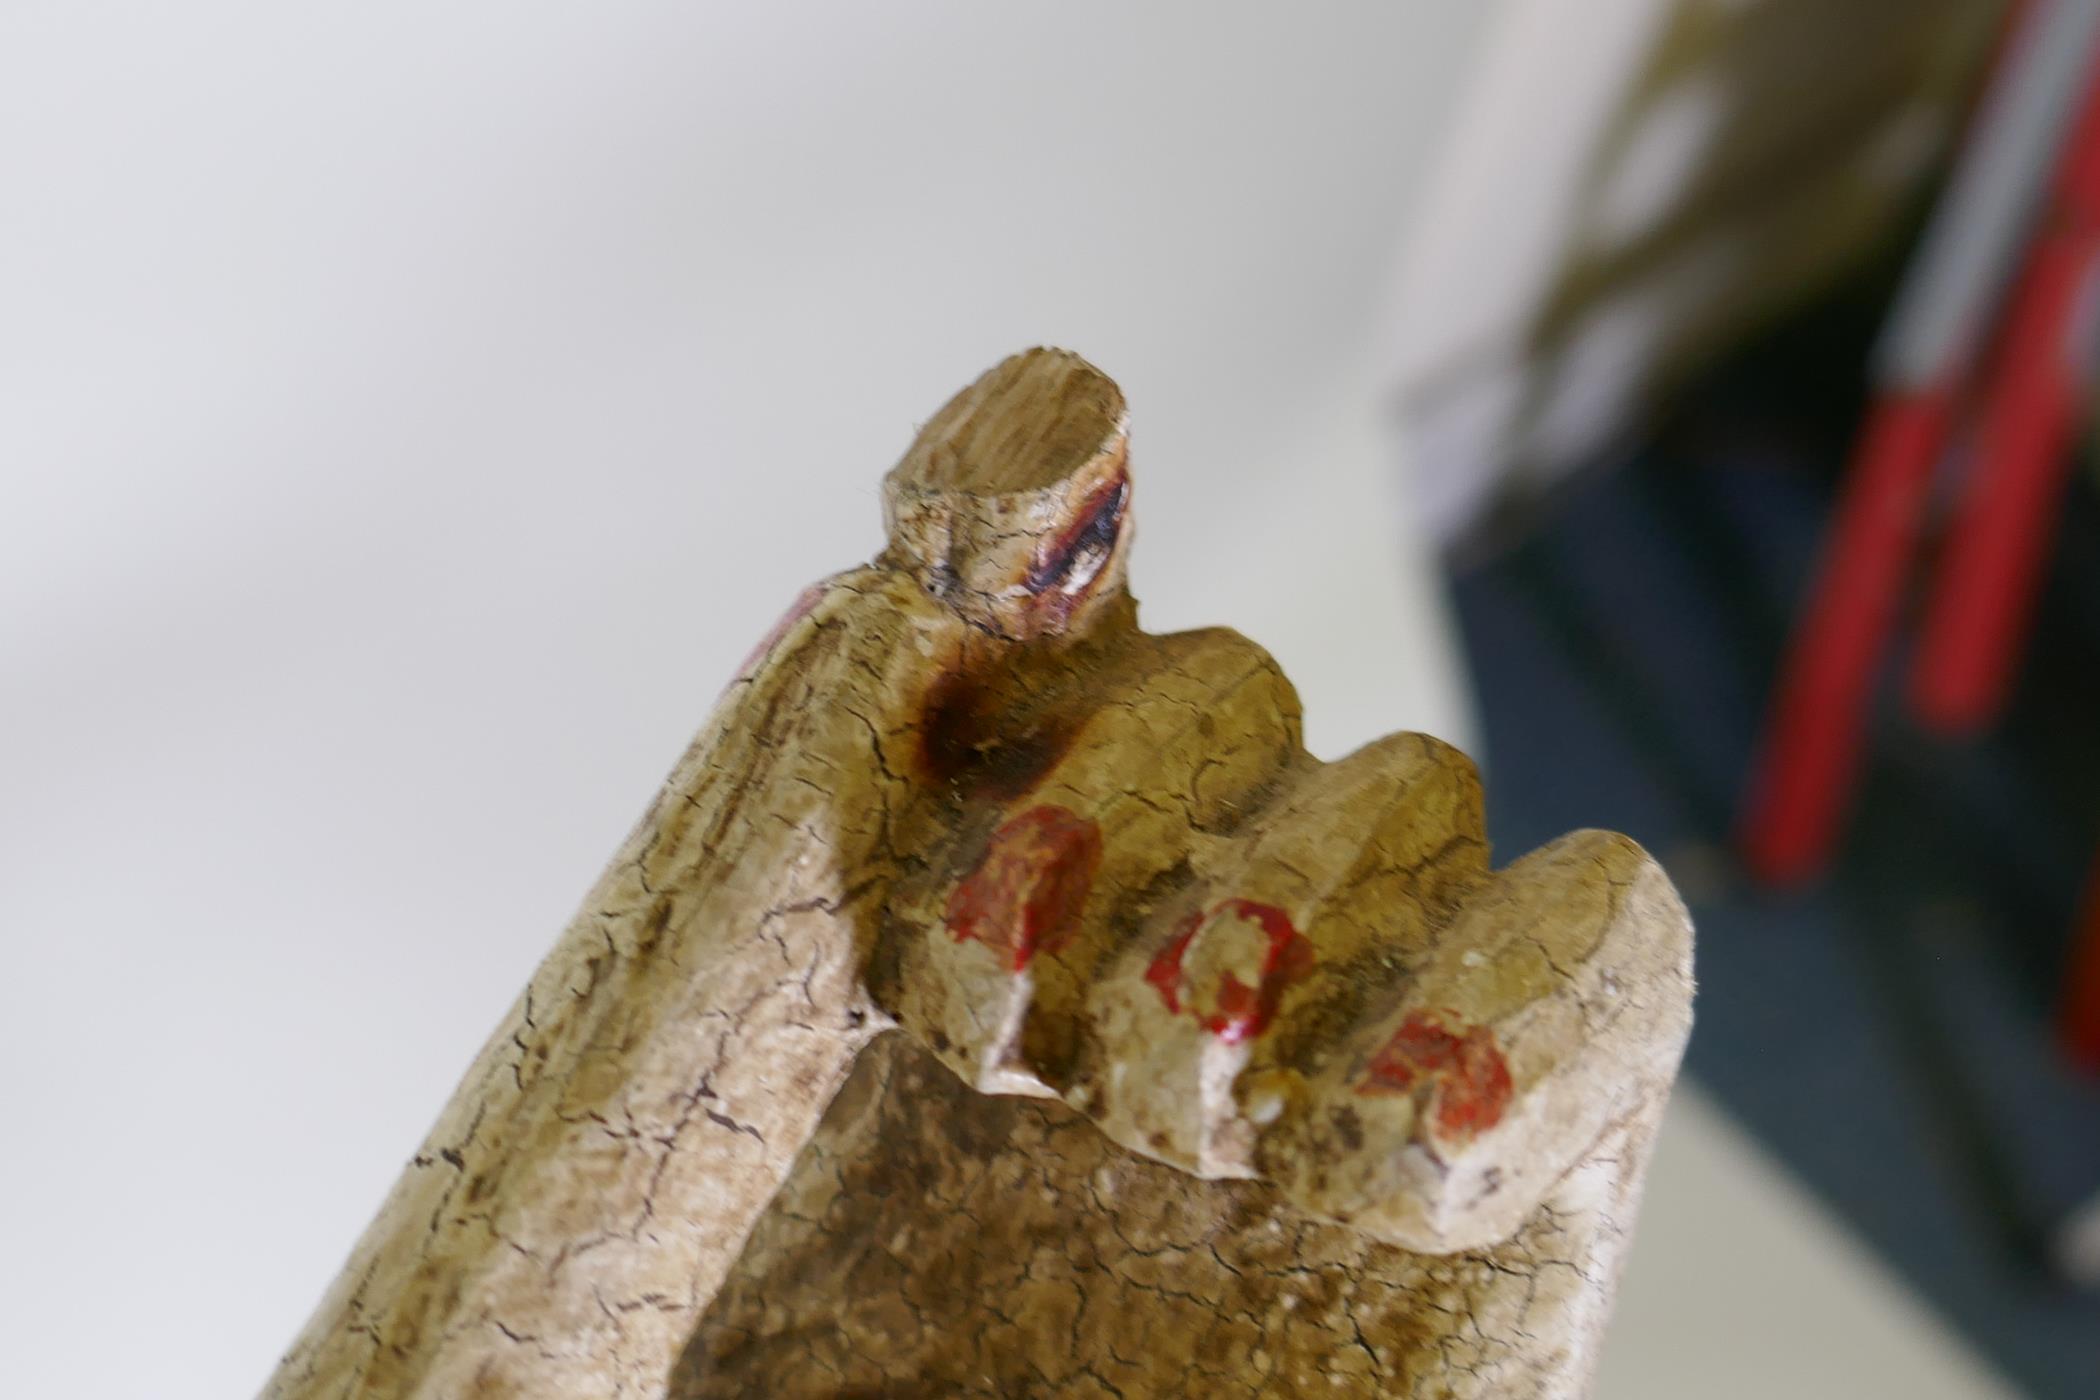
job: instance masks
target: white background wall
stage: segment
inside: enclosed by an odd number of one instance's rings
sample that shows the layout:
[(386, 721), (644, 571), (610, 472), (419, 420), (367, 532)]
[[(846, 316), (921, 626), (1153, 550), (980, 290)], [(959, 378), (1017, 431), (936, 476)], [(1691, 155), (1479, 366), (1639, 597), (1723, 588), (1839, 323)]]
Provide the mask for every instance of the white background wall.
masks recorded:
[(1462, 695), (1429, 565), (1411, 540), (1375, 407), (1383, 283), (1488, 8), (1460, 0), (1399, 6), (481, 3), (107, 5), (10, 0), (0, 15), (0, 923), (8, 987), (0, 1031), (0, 1395), (222, 1398), (259, 1385), (469, 1058), (745, 650), (802, 584), (875, 548), (877, 478), (941, 399), (1002, 353), (1042, 340), (1081, 349), (1123, 380), (1136, 410), (1140, 593), (1155, 628), (1229, 621), (1276, 650), (1306, 692), (1314, 747), (1329, 754), (1396, 726), (1466, 738)]

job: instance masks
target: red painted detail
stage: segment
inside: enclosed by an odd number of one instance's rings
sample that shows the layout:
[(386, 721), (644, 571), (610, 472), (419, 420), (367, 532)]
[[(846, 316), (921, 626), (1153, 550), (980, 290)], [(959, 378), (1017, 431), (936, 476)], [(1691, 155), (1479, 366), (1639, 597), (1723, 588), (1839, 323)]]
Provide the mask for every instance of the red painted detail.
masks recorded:
[(949, 896), (945, 911), (946, 924), (957, 941), (978, 940), (1008, 961), (1015, 971), (1023, 970), (1038, 952), (1057, 952), (1073, 938), (1103, 848), (1097, 823), (1059, 806), (1044, 804), (1019, 814), (995, 831), (981, 860)]
[(785, 614), (778, 620), (741, 663), (732, 682), (749, 679), (797, 621), (809, 614), (824, 595), (827, 583), (819, 582), (802, 590)]
[(1453, 1012), (1412, 1012), (1384, 1045), (1372, 1055), (1356, 1092), (1365, 1095), (1427, 1092), (1429, 1121), (1439, 1139), (1461, 1143), (1498, 1124), (1514, 1089), (1507, 1063), (1490, 1027), (1468, 1026)]
[(1120, 540), (1129, 494), (1128, 477), (1120, 472), (1090, 491), (1064, 530), (1040, 546), (1021, 581), (1031, 598), (1017, 632), (1023, 638), (1064, 633), (1074, 613), (1093, 595)]
[[(1317, 959), (1311, 945), (1295, 928), (1288, 916), (1275, 906), (1235, 897), (1190, 915), (1148, 967), (1143, 977), (1158, 991), (1169, 1013), (1178, 1015), (1186, 1008), (1205, 1028), (1230, 1045), (1261, 1035), (1273, 1020), (1285, 989), (1311, 971)], [(1196, 937), (1209, 929), (1215, 937), (1224, 917), (1257, 924), (1267, 944), (1254, 985), (1249, 985), (1229, 970), (1221, 974), (1216, 985), (1208, 989), (1187, 987), (1184, 975), (1185, 956)]]
[[(1128, 477), (1120, 472), (1091, 490), (1064, 531), (1041, 547), (1023, 583), (1032, 593), (1056, 586), (1072, 586), (1084, 590), (1115, 545), (1129, 493)], [(1072, 574), (1093, 570), (1075, 582)]]
[(1180, 991), (1183, 956), (1191, 939), (1203, 921), (1203, 911), (1192, 912), (1178, 927), (1174, 936), (1148, 966), (1144, 976), (1146, 981), (1155, 987), (1170, 1014), (1178, 1014), (1181, 1010)]

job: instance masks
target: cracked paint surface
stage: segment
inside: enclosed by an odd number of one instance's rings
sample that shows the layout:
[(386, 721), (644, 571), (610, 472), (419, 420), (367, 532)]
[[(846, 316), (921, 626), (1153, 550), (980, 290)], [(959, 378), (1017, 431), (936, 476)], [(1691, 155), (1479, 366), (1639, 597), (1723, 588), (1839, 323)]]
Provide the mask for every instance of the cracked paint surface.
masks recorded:
[(936, 416), (886, 483), (890, 545), (881, 558), (807, 592), (736, 680), (481, 1053), (263, 1393), (278, 1400), (661, 1395), (677, 1361), (679, 1394), (1579, 1395), (1602, 1323), (1649, 1139), (1690, 1028), (1690, 930), (1655, 862), (1624, 837), (1581, 831), (1496, 871), (1488, 863), (1478, 780), (1465, 756), (1423, 735), (1395, 735), (1326, 765), (1302, 749), (1297, 698), (1271, 657), (1231, 631), (1147, 635), (1123, 586), (1130, 484), (1120, 394), (1076, 357), (1036, 351), (1003, 364)]
[(1102, 852), (1098, 825), (1061, 807), (1047, 804), (1032, 808), (1007, 822), (994, 833), (983, 859), (958, 886), (946, 905), (946, 925), (956, 940), (975, 940), (990, 948), (1017, 971), (1026, 968), (1038, 950), (1055, 952), (1073, 937)]
[(886, 889), (892, 814), (907, 786), (883, 748), (908, 731), (914, 688), (897, 644), (922, 602), (898, 580), (867, 570), (835, 578), (725, 699), (480, 1056), (264, 1394), (272, 1396), (656, 1396), (677, 1349), (866, 1039), (886, 1022), (861, 988), (861, 934)]
[(1196, 1182), (1176, 1170), (1120, 1151), (1063, 1105), (976, 1095), (901, 1034), (870, 1046), (685, 1348), (668, 1393), (676, 1400), (737, 1396), (832, 1397), (852, 1395), (1322, 1397), (1353, 1395), (1513, 1400), (1579, 1394), (1594, 1333), (1587, 1314), (1618, 1264), (1649, 1121), (1617, 1124), (1595, 1158), (1563, 1183), (1514, 1238), (1485, 1252), (1440, 1256), (1412, 1254), (1302, 1213), (1261, 1182)]

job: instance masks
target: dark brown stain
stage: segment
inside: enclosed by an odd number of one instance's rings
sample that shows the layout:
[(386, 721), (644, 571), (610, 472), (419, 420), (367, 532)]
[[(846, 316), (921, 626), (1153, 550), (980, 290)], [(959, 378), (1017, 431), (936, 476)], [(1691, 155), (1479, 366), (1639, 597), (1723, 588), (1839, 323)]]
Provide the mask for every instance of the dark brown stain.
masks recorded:
[(925, 779), (964, 800), (1011, 801), (1028, 793), (1062, 757), (1073, 737), (1073, 727), (1052, 714), (1026, 714), (1004, 703), (994, 687), (978, 675), (950, 672), (933, 685), (922, 713), (919, 744), (920, 765)]
[(643, 920), (637, 940), (636, 950), (638, 954), (644, 954), (654, 949), (660, 942), (670, 923), (675, 901), (667, 894), (659, 894), (652, 902)]
[(1360, 1150), (1364, 1141), (1361, 1119), (1353, 1108), (1344, 1107), (1333, 1114), (1333, 1124), (1338, 1137), (1346, 1149), (1353, 1151)]

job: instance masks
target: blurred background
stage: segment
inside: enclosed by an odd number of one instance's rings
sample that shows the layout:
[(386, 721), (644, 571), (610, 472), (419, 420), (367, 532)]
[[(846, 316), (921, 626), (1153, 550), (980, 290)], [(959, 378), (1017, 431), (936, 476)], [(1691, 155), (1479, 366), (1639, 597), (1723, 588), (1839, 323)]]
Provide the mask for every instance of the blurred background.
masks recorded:
[(1479, 754), (1504, 858), (1578, 825), (1627, 830), (1670, 866), (1700, 923), (1701, 1018), (1659, 1153), (1599, 1387), (1601, 1397), (2090, 1397), (2100, 1386), (2100, 914), (2080, 896), (2100, 833), (2100, 530), (2086, 419), (2100, 229), (2100, 3), (2095, 0), (1442, 0), (1386, 5), (537, 4), (12, 3), (0, 11), (0, 928), (11, 978), (0, 1030), (0, 1394), (214, 1398), (258, 1387), (478, 1046), (747, 650), (802, 585), (878, 547), (877, 480), (944, 397), (1007, 352), (1041, 342), (1077, 348), (1121, 380), (1134, 407), (1138, 593), (1153, 629), (1228, 623), (1275, 651), (1304, 693), (1311, 747), (1330, 758), (1395, 727), (1433, 731)]

